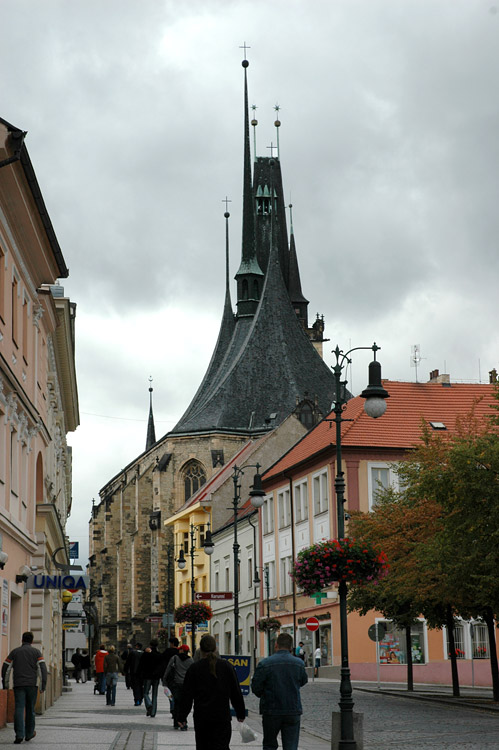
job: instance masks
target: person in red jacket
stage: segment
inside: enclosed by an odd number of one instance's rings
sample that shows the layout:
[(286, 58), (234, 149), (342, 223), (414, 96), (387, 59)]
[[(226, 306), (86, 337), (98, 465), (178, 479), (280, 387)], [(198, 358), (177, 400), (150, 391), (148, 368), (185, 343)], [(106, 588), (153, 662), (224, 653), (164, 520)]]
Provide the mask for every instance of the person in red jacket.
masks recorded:
[(100, 695), (106, 695), (106, 688), (104, 668), (104, 658), (108, 653), (105, 649), (104, 645), (102, 643), (97, 651), (94, 656), (94, 665), (97, 679), (97, 683)]

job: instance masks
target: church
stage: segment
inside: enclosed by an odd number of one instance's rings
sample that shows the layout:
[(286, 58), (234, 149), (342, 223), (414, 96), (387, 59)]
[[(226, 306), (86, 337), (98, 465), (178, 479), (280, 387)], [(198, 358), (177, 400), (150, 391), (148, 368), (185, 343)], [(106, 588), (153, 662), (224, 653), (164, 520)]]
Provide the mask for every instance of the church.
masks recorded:
[[(90, 523), (90, 553), (89, 572), (93, 583), (92, 597), (98, 589), (100, 600), (91, 601), (89, 611), (101, 640), (118, 644), (131, 639), (147, 641), (161, 620), (160, 614), (172, 610), (173, 567), (178, 554), (171, 532), (164, 524), (175, 512), (245, 445), (281, 428), (280, 450), (284, 453), (328, 412), (335, 394), (333, 373), (323, 360), (324, 320), (319, 314), (310, 326), (307, 300), (302, 291), (292, 219), (288, 230), (279, 154), (251, 159), (250, 127), (256, 128), (257, 120), (249, 120), (247, 63), (244, 59), (243, 199), (241, 260), (235, 277), (236, 299), (233, 307), (230, 288), (228, 254), (228, 211), (225, 215), (226, 231), (226, 291), (219, 334), (207, 371), (192, 401), (172, 431), (156, 441), (151, 390), (150, 407), (145, 450), (100, 489), (100, 502), (93, 507)], [(207, 516), (206, 523), (216, 530), (216, 518)], [(270, 455), (261, 471), (278, 458)]]

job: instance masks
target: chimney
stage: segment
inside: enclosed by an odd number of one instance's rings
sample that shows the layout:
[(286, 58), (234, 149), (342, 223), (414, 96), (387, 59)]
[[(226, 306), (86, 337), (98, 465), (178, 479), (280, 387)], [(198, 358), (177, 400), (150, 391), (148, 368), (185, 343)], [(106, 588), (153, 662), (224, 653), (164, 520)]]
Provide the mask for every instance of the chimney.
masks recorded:
[(432, 370), (429, 375), (430, 377), (429, 382), (444, 384), (450, 384), (450, 374), (439, 374), (439, 369)]
[(489, 383), (492, 384), (496, 384), (498, 381), (498, 374), (496, 368), (493, 368), (489, 373)]

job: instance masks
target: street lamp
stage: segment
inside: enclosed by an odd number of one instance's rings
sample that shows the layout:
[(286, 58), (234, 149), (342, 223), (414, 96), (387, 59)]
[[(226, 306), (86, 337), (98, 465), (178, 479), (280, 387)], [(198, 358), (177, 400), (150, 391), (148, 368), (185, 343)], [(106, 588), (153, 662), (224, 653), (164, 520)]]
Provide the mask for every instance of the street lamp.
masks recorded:
[(253, 465), (247, 464), (241, 467), (234, 465), (233, 470), (233, 482), (234, 488), (232, 508), (233, 514), (233, 524), (234, 540), (233, 547), (234, 569), (234, 646), (235, 654), (238, 655), (240, 650), (239, 635), (239, 554), (240, 547), (238, 541), (237, 531), (239, 503), (241, 498), (241, 486), (239, 482), (240, 477), (244, 474), (244, 469), (251, 468), (256, 468), (256, 473), (254, 476), (252, 488), (249, 494), (253, 507), (259, 508), (263, 505), (265, 493), (262, 487), (262, 480), (259, 471), (261, 465), (257, 463)]
[(66, 665), (66, 635), (64, 619), (65, 615), (68, 605), (73, 599), (73, 594), (67, 590), (63, 590), (62, 593), (62, 639), (62, 677), (63, 685), (67, 686)]
[[(369, 384), (360, 395), (366, 399), (364, 409), (367, 415), (373, 418), (377, 418), (383, 415), (386, 409), (386, 400), (389, 396), (388, 392), (383, 388), (381, 380), (381, 365), (376, 359), (376, 353), (380, 348), (375, 343), (370, 347), (355, 347), (345, 353), (337, 347), (333, 352), (337, 363), (332, 367), (334, 375), (336, 399), (334, 403), (334, 421), (336, 425), (336, 466), (335, 489), (337, 509), (337, 531), (339, 540), (345, 537), (345, 482), (342, 468), (341, 423), (348, 421), (342, 417), (349, 395), (346, 389), (346, 380), (341, 380), (343, 369), (352, 362), (349, 356), (355, 350), (372, 350), (375, 358), (369, 365)], [(339, 586), (341, 651), (340, 713), (341, 731), (339, 745), (340, 750), (356, 750), (357, 744), (354, 739), (352, 690), (348, 654), (347, 603), (347, 587), (345, 581), (340, 581)]]
[[(191, 602), (195, 602), (195, 581), (194, 572), (195, 542), (195, 531), (201, 527), (191, 523), (189, 532), (190, 536), (190, 542), (189, 553), (191, 560), (191, 579), (190, 583), (191, 589)], [(212, 540), (210, 526), (208, 522), (205, 539), (203, 545), (202, 545), (206, 554), (210, 556), (213, 554), (214, 546)], [(184, 570), (186, 567), (186, 562), (183, 548), (181, 547), (177, 564), (180, 570)], [(196, 628), (195, 623), (191, 623), (191, 650), (193, 655), (195, 651), (195, 632)]]

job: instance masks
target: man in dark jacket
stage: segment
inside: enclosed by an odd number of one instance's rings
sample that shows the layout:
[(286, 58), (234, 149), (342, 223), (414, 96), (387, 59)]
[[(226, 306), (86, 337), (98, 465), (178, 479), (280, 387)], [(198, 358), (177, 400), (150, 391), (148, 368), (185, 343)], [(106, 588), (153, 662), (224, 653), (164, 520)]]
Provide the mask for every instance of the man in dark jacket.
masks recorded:
[(8, 687), (8, 672), (13, 668), (15, 704), (14, 723), (15, 737), (14, 744), (20, 744), (25, 738), (28, 742), (36, 735), (35, 728), (35, 708), (37, 696), (37, 677), (40, 669), (41, 681), (40, 693), (45, 691), (47, 680), (47, 671), (44, 659), (40, 651), (32, 646), (33, 638), (33, 633), (25, 632), (22, 637), (22, 645), (12, 651), (7, 657), (2, 667), (2, 679), (4, 689)]
[(141, 643), (135, 643), (132, 650), (129, 654), (124, 668), (125, 674), (128, 678), (133, 692), (135, 706), (141, 705), (143, 698), (143, 679), (139, 672), (140, 661), (143, 654)]
[(144, 681), (144, 702), (146, 709), (146, 716), (155, 717), (157, 709), (157, 697), (159, 681), (163, 677), (164, 671), (164, 665), (163, 654), (158, 651), (158, 639), (152, 639), (149, 646), (142, 655), (139, 665), (139, 673)]
[(300, 717), (302, 710), (300, 695), (300, 689), (308, 680), (303, 661), (297, 657), (292, 655), (293, 641), (289, 634), (283, 633), (278, 636), (275, 647), (275, 653), (259, 662), (253, 676), (251, 687), (254, 694), (260, 698), (260, 714), (262, 714), (263, 738), (262, 750), (275, 750), (278, 744), (277, 737), (280, 731), (283, 750), (297, 750), (300, 730)]

